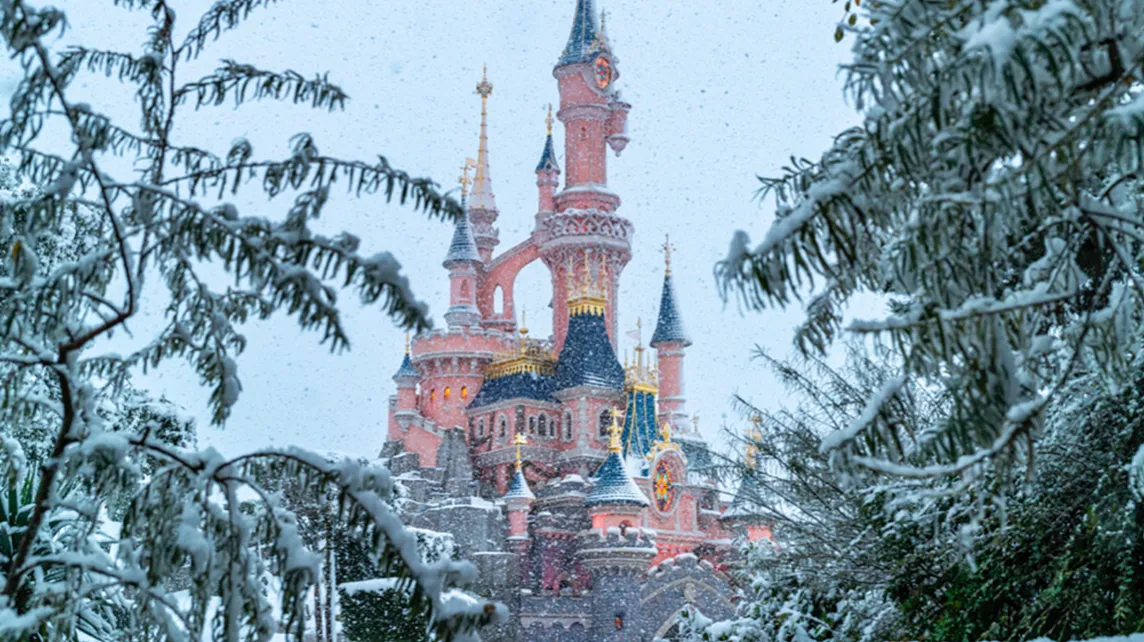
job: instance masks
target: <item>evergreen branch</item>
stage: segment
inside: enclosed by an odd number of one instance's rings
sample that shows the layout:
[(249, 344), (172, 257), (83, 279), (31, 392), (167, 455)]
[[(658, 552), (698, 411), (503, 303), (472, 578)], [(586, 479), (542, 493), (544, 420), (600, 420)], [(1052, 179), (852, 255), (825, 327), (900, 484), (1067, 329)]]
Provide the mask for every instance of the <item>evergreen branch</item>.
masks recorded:
[(192, 93), (196, 98), (195, 109), (208, 105), (222, 105), (230, 95), (236, 108), (250, 100), (272, 99), (277, 100), (290, 100), (296, 104), (309, 102), (313, 109), (325, 108), (330, 111), (344, 108), (347, 97), (340, 87), (329, 82), (325, 74), (308, 81), (296, 72), (289, 70), (280, 73), (261, 70), (249, 65), (243, 65), (229, 59), (223, 59), (223, 65), (212, 74), (184, 85), (173, 93), (174, 104), (182, 104)]
[(174, 52), (175, 59), (185, 55), (188, 59), (196, 58), (201, 54), (209, 39), (217, 40), (223, 32), (236, 28), (256, 8), (273, 4), (278, 0), (218, 0), (200, 19), (181, 45)]

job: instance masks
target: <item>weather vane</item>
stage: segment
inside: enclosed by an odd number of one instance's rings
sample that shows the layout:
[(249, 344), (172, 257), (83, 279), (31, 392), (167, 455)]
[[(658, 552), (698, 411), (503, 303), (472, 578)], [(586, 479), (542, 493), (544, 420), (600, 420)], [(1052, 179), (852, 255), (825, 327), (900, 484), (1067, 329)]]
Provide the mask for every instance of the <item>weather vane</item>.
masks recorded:
[(463, 199), (467, 194), (468, 186), (473, 183), (473, 179), (469, 178), (469, 171), (475, 167), (475, 162), (471, 159), (466, 159), (466, 160), (462, 167), (462, 174), (458, 179), (461, 186), (461, 194)]
[(545, 120), (547, 127), (547, 131), (548, 137), (552, 135), (554, 121), (552, 107), (551, 102), (548, 105), (548, 112), (547, 116)]
[(670, 242), (670, 235), (665, 233), (665, 242), (661, 248), (664, 253), (665, 259), (665, 271), (666, 275), (670, 275), (671, 273), (672, 252), (677, 248)]

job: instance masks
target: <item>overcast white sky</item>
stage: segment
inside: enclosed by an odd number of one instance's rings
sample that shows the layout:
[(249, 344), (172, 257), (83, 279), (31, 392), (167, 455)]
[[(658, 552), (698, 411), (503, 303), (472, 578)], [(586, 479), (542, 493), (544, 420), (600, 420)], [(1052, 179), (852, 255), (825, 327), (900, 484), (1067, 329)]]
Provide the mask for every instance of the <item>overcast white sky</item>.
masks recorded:
[[(773, 214), (754, 200), (757, 174), (775, 174), (792, 154), (817, 157), (835, 134), (858, 120), (843, 100), (837, 65), (848, 53), (848, 43), (836, 44), (831, 37), (841, 9), (827, 0), (788, 0), (708, 2), (597, 0), (609, 13), (608, 28), (619, 62), (623, 95), (633, 106), (629, 119), (632, 142), (619, 159), (609, 155), (609, 185), (624, 198), (620, 213), (635, 223), (634, 256), (621, 278), (621, 328), (654, 321), (662, 285), (662, 235), (670, 233), (677, 246), (674, 265), (682, 313), (694, 341), (686, 361), (688, 409), (699, 412), (705, 433), (715, 439), (736, 390), (773, 408), (785, 397), (762, 367), (749, 359), (756, 344), (786, 355), (800, 310), (745, 313), (719, 299), (711, 272), (737, 228), (761, 239)], [(234, 112), (229, 105), (190, 115), (177, 133), (185, 140), (223, 154), (234, 138), (248, 137), (260, 157), (283, 157), (290, 134), (311, 131), (324, 153), (370, 160), (381, 154), (412, 174), (427, 175), (452, 188), (464, 157), (476, 155), (480, 99), (472, 92), (485, 62), (495, 89), (489, 104), (490, 155), (503, 249), (526, 237), (536, 209), (535, 166), (543, 145), (545, 106), (558, 98), (551, 70), (568, 36), (574, 0), (398, 0), (310, 0), (258, 10), (243, 29), (223, 35), (189, 71), (207, 73), (224, 56), (275, 70), (290, 68), (307, 75), (325, 71), (352, 96), (346, 111), (330, 115), (292, 106), (253, 104)], [(231, 453), (270, 443), (374, 454), (384, 439), (386, 403), (402, 350), (403, 336), (378, 309), (363, 309), (348, 295), (343, 297), (353, 348), (348, 354), (332, 355), (283, 316), (248, 327), (249, 348), (239, 361), (244, 392), (229, 424), (221, 430), (207, 426), (206, 394), (190, 370), (173, 363), (143, 382), (200, 416), (200, 443)], [(387, 249), (397, 254), (420, 297), (429, 302), (440, 326), (447, 303), (447, 281), (441, 263), (452, 227), (373, 198), (338, 198), (320, 227), (351, 230), (363, 238), (363, 253)], [(145, 37), (146, 14), (111, 8), (111, 0), (57, 1), (69, 14), (72, 28), (65, 41), (136, 50)], [(548, 274), (539, 262), (521, 275), (516, 300), (527, 305), (532, 336), (548, 336)], [(134, 125), (129, 90), (92, 80), (73, 85), (73, 97)], [(251, 190), (241, 205), (246, 213), (280, 216), (286, 203), (265, 204)], [(189, 29), (207, 2), (178, 2), (182, 33)]]

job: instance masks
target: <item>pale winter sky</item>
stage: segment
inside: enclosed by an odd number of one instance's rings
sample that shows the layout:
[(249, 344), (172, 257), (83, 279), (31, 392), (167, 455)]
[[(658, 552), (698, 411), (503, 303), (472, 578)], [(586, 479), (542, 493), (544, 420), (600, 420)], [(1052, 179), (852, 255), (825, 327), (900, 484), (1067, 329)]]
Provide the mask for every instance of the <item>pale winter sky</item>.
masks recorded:
[[(653, 324), (662, 285), (662, 235), (669, 232), (678, 248), (674, 263), (682, 314), (694, 341), (686, 361), (688, 408), (699, 412), (704, 433), (715, 440), (736, 390), (771, 408), (782, 404), (785, 394), (751, 355), (756, 345), (787, 355), (800, 310), (743, 313), (720, 300), (711, 272), (737, 229), (746, 229), (756, 241), (765, 233), (773, 212), (755, 202), (756, 174), (774, 175), (792, 154), (817, 158), (835, 133), (858, 121), (843, 99), (836, 65), (848, 55), (848, 43), (836, 44), (831, 36), (841, 8), (827, 0), (788, 0), (708, 2), (597, 0), (609, 12), (608, 31), (620, 63), (622, 96), (633, 105), (629, 120), (632, 142), (619, 159), (609, 154), (609, 186), (624, 198), (620, 213), (635, 224), (633, 259), (621, 277), (621, 328)], [(503, 250), (527, 236), (536, 209), (535, 166), (543, 146), (545, 106), (558, 98), (551, 70), (569, 34), (574, 0), (399, 0), (311, 0), (258, 9), (245, 27), (224, 35), (186, 72), (207, 73), (222, 57), (310, 75), (325, 71), (352, 96), (345, 112), (331, 114), (278, 104), (250, 104), (235, 112), (229, 105), (191, 115), (177, 135), (222, 154), (236, 137), (251, 139), (257, 157), (284, 158), (290, 134), (311, 131), (323, 153), (370, 160), (381, 154), (413, 175), (428, 175), (452, 189), (464, 158), (476, 155), (480, 102), (473, 90), (485, 62), (495, 89), (489, 104), (490, 156)], [(386, 405), (404, 338), (378, 308), (364, 309), (347, 292), (342, 299), (353, 348), (335, 356), (283, 315), (248, 327), (249, 348), (238, 362), (244, 391), (227, 427), (208, 427), (207, 394), (187, 367), (172, 362), (140, 382), (184, 406), (200, 419), (200, 444), (233, 453), (270, 443), (374, 455), (384, 440)], [(363, 254), (391, 249), (404, 266), (418, 296), (429, 303), (439, 325), (449, 297), (442, 262), (452, 227), (373, 197), (356, 200), (338, 195), (317, 227), (326, 231), (347, 229), (361, 236)], [(146, 14), (113, 8), (110, 0), (57, 1), (68, 13), (72, 27), (64, 41), (135, 50), (145, 37)], [(546, 336), (551, 329), (546, 269), (537, 262), (521, 275), (516, 297), (527, 307), (532, 336)], [(87, 79), (74, 85), (71, 96), (134, 126), (137, 120), (127, 88)], [(288, 203), (262, 201), (253, 187), (237, 203), (244, 213), (280, 217)], [(209, 3), (175, 2), (183, 34)], [(146, 337), (146, 319), (134, 327), (136, 337)]]

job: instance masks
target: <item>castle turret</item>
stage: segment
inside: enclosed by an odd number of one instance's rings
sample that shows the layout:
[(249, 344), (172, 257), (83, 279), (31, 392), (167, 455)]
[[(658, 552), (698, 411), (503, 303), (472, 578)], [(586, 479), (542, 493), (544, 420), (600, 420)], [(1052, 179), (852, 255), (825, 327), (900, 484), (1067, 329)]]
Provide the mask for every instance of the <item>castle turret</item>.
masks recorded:
[(526, 551), (529, 537), (527, 520), (528, 514), (535, 497), (530, 488), (523, 472), (521, 446), (528, 442), (523, 434), (518, 434), (513, 442), (516, 447), (515, 472), (508, 490), (503, 498), (508, 509), (509, 531), (509, 539), (519, 548), (521, 553)]
[(669, 422), (678, 429), (685, 429), (689, 424), (685, 409), (684, 382), (684, 359), (686, 347), (691, 346), (691, 340), (685, 330), (677, 304), (672, 279), (670, 238), (664, 243), (665, 259), (665, 273), (657, 324), (650, 345), (656, 349), (659, 375), (659, 423)]
[(539, 198), (537, 218), (537, 225), (540, 226), (542, 220), (555, 212), (555, 191), (559, 185), (559, 177), (561, 170), (556, 158), (553, 141), (552, 128), (554, 121), (550, 104), (548, 114), (546, 119), (547, 135), (542, 155), (536, 169)]
[(456, 222), (454, 232), (443, 266), (449, 270), (450, 288), (450, 306), (444, 317), (450, 328), (469, 327), (478, 326), (481, 316), (476, 304), (477, 281), (483, 263), (477, 247), (468, 213), (465, 207), (470, 165), (466, 163), (461, 179), (463, 212)]
[(594, 639), (609, 642), (632, 641), (645, 639), (643, 632), (634, 624), (640, 620), (641, 606), (639, 589), (650, 562), (658, 552), (652, 532), (639, 528), (642, 515), (649, 505), (647, 497), (632, 479), (626, 468), (622, 450), (620, 425), (616, 421), (612, 426), (608, 455), (595, 476), (593, 488), (585, 500), (593, 526), (578, 537), (579, 558), (583, 568), (592, 575), (592, 610)]
[(494, 86), (487, 80), (487, 67), (476, 89), (482, 101), (478, 157), (475, 162), (475, 173), (472, 192), (468, 205), (474, 233), (475, 242), (482, 261), (487, 264), (491, 260), (493, 251), (499, 243), (499, 232), (494, 226), (499, 214), (492, 189), (489, 162), (487, 126), (487, 103)]
[[(410, 355), (410, 341), (407, 333), (403, 359), (399, 368), (392, 378), (396, 385), (397, 394), (396, 401), (393, 406), (395, 423), (390, 426), (391, 432), (399, 426), (403, 429), (407, 428), (409, 423), (417, 415), (417, 385), (420, 375), (412, 363)], [(390, 434), (389, 439), (401, 440), (401, 434)]]

